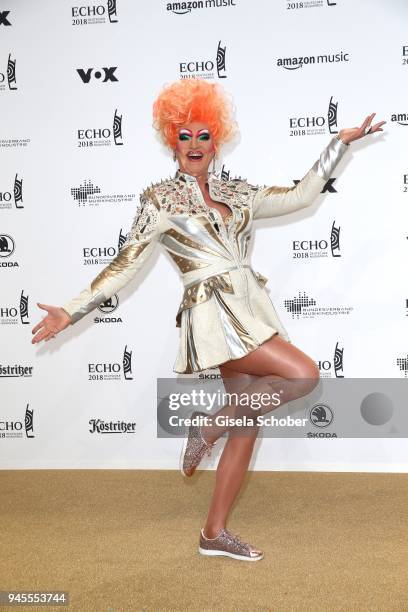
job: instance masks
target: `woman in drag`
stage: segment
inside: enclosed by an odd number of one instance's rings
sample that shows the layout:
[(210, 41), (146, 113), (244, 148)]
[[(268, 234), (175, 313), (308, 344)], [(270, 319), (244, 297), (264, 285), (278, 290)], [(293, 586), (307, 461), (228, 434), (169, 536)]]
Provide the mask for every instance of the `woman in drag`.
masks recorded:
[[(176, 319), (180, 332), (180, 345), (173, 368), (175, 373), (188, 374), (218, 367), (226, 389), (239, 389), (247, 394), (271, 388), (271, 381), (296, 381), (285, 396), (285, 402), (309, 393), (317, 384), (319, 373), (317, 364), (292, 343), (280, 320), (265, 288), (266, 278), (252, 269), (249, 254), (254, 221), (288, 214), (312, 205), (352, 142), (382, 129), (384, 121), (371, 125), (375, 113), (368, 116), (359, 127), (341, 129), (337, 136), (333, 136), (305, 176), (294, 187), (255, 186), (242, 179), (225, 180), (209, 169), (222, 145), (231, 140), (237, 131), (231, 100), (220, 85), (199, 79), (177, 81), (164, 87), (153, 106), (154, 126), (179, 164), (174, 178), (152, 185), (143, 192), (127, 239), (119, 253), (78, 296), (60, 307), (38, 304), (47, 314), (33, 329), (33, 344), (49, 340), (68, 326), (74, 324), (126, 285), (141, 269), (159, 242), (173, 260), (183, 283), (184, 293)], [(256, 561), (263, 558), (263, 552), (227, 529), (227, 518), (244, 480), (258, 432), (258, 427), (219, 426), (205, 413), (197, 411), (193, 415), (182, 449), (181, 469), (184, 476), (191, 476), (205, 454), (209, 454), (219, 438), (227, 431), (228, 437), (218, 463), (214, 489), (206, 521), (199, 535), (199, 552), (205, 555), (223, 555), (241, 560)], [(248, 408), (238, 401), (222, 408), (218, 414), (240, 416), (248, 414)], [(262, 413), (272, 410), (271, 405), (262, 408)], [(206, 416), (205, 425), (198, 417)]]

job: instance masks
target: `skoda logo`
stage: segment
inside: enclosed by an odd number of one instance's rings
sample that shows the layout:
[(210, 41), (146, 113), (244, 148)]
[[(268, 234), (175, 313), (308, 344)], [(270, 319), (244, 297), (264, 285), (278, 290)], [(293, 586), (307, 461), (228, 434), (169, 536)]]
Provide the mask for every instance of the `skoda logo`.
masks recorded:
[(322, 428), (329, 426), (333, 422), (334, 416), (332, 409), (328, 405), (324, 404), (315, 404), (311, 409), (309, 415), (309, 419), (312, 424), (317, 427)]
[(114, 295), (103, 302), (98, 306), (98, 310), (105, 314), (109, 314), (113, 312), (117, 309), (119, 302), (118, 296), (115, 293)]
[(10, 257), (14, 251), (15, 249), (15, 244), (13, 239), (11, 236), (4, 234), (0, 234), (0, 257), (5, 258)]

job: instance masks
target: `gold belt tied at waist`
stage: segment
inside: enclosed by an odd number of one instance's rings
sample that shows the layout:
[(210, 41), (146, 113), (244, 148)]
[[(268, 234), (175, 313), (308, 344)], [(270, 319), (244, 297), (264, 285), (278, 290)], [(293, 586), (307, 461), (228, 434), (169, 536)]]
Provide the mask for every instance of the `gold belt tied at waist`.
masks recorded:
[[(181, 327), (181, 314), (183, 310), (190, 308), (209, 300), (215, 290), (220, 290), (229, 293), (234, 293), (234, 290), (229, 272), (233, 270), (239, 269), (236, 265), (224, 271), (208, 277), (199, 281), (186, 286), (184, 292), (182, 300), (176, 316), (176, 327)], [(242, 266), (250, 269), (260, 286), (264, 287), (268, 280), (267, 278), (258, 272), (255, 272), (248, 264)]]

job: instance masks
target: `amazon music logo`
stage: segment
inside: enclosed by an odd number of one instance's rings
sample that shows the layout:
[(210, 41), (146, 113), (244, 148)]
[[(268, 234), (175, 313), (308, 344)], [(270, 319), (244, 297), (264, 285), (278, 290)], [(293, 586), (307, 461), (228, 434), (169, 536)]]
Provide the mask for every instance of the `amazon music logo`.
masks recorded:
[(25, 325), (30, 323), (29, 318), (29, 296), (24, 294), (24, 290), (22, 290), (20, 295), (20, 299), (18, 304), (8, 304), (0, 303), (0, 325), (5, 324), (21, 324)]
[(326, 134), (327, 130), (331, 134), (337, 134), (338, 132), (337, 126), (338, 102), (334, 102), (332, 95), (329, 102), (326, 114), (300, 115), (296, 117), (289, 117), (289, 136), (305, 136)]
[(397, 123), (399, 125), (404, 126), (408, 126), (408, 113), (393, 113), (395, 114), (391, 114), (391, 122)]
[(99, 146), (110, 146), (112, 145), (119, 146), (123, 145), (122, 128), (122, 115), (118, 115), (117, 108), (114, 113), (112, 127), (85, 128), (77, 130), (77, 135), (78, 147), (87, 147), (89, 148)]
[(184, 15), (190, 13), (194, 10), (201, 9), (217, 8), (221, 8), (236, 7), (236, 1), (232, 0), (197, 0), (195, 1), (173, 2), (166, 2), (166, 8), (167, 12), (171, 12), (178, 15)]
[(102, 313), (102, 316), (98, 316), (94, 318), (94, 324), (107, 323), (123, 323), (122, 317), (115, 315), (116, 316), (111, 316), (117, 309), (119, 305), (119, 298), (117, 294), (115, 294), (103, 302), (98, 306), (98, 310)]
[(127, 236), (122, 233), (122, 229), (120, 229), (117, 246), (110, 245), (100, 246), (87, 246), (82, 248), (83, 260), (83, 265), (98, 265), (102, 264), (105, 265), (110, 263), (118, 254), (126, 240)]
[(12, 25), (8, 17), (10, 13), (9, 9), (4, 11), (0, 11), (0, 27), (1, 25), (6, 26), (10, 26)]
[(15, 242), (13, 237), (7, 234), (0, 234), (0, 267), (4, 268), (19, 267), (19, 263), (13, 259), (9, 260), (13, 255), (15, 251)]
[(293, 2), (288, 0), (285, 0), (286, 8), (288, 10), (299, 10), (311, 8), (315, 9), (318, 8), (334, 7), (339, 3), (334, 0), (305, 0), (297, 2)]
[(71, 6), (71, 24), (74, 26), (80, 26), (118, 23), (117, 6), (117, 0), (108, 0), (103, 3), (97, 3)]
[(218, 77), (220, 79), (227, 78), (226, 69), (226, 46), (222, 46), (221, 40), (219, 41), (215, 57), (214, 59), (200, 59), (180, 62), (179, 65), (180, 78), (193, 78), (214, 79)]
[(276, 59), (276, 67), (288, 70), (296, 70), (303, 67), (318, 64), (349, 62), (349, 58), (350, 54), (346, 52), (341, 51), (338, 53), (331, 53), (319, 55), (307, 56), (293, 56)]
[(341, 257), (340, 246), (340, 226), (336, 226), (334, 220), (331, 229), (330, 238), (305, 239), (293, 240), (292, 243), (292, 259), (298, 259), (309, 260), (317, 258), (326, 258), (330, 256), (335, 257)]
[(101, 190), (98, 185), (94, 185), (92, 181), (88, 179), (78, 186), (71, 188), (71, 195), (73, 199), (78, 205), (78, 207), (97, 207), (102, 204), (115, 204), (130, 203), (134, 201), (136, 197), (136, 193), (126, 194), (101, 194)]
[(34, 438), (34, 425), (33, 410), (29, 409), (29, 404), (27, 404), (24, 416), (24, 420), (9, 419), (0, 421), (0, 439), (24, 438)]
[(17, 90), (16, 75), (16, 59), (11, 58), (13, 57), (9, 53), (6, 65), (4, 71), (0, 71), (0, 91), (13, 90)]
[(284, 305), (287, 312), (291, 314), (292, 319), (314, 319), (320, 317), (330, 316), (330, 317), (350, 315), (354, 308), (353, 306), (319, 306), (316, 299), (308, 296), (305, 292), (300, 292), (299, 290), (298, 295), (284, 300)]
[(340, 348), (339, 343), (337, 341), (333, 353), (333, 357), (330, 359), (317, 360), (321, 378), (329, 378), (333, 377), (338, 378), (344, 378), (343, 370), (344, 364), (344, 348)]
[(100, 69), (89, 68), (85, 69), (80, 68), (76, 70), (83, 83), (87, 84), (91, 81), (99, 81), (104, 83), (109, 82), (118, 82), (118, 78), (114, 74), (118, 67), (104, 67)]
[(132, 371), (132, 351), (126, 346), (125, 346), (121, 362), (96, 362), (88, 363), (88, 380), (91, 381), (126, 380), (126, 381), (133, 380)]
[(23, 179), (18, 177), (18, 174), (16, 174), (14, 180), (14, 184), (11, 190), (0, 191), (0, 209), (12, 209), (14, 204), (14, 208), (20, 209), (24, 209), (23, 202)]

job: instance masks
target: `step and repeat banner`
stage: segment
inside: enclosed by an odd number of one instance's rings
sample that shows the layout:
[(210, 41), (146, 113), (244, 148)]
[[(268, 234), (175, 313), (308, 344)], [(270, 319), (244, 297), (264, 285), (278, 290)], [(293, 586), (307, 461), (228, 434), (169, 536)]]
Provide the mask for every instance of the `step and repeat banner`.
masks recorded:
[[(206, 78), (221, 83), (233, 97), (240, 130), (240, 140), (222, 152), (216, 168), (226, 177), (244, 176), (252, 184), (292, 186), (305, 175), (333, 136), (344, 127), (359, 126), (367, 115), (376, 111), (375, 121), (386, 120), (384, 131), (352, 143), (313, 207), (294, 214), (257, 222), (252, 257), (253, 268), (268, 277), (268, 292), (294, 344), (317, 361), (323, 378), (406, 378), (408, 369), (408, 293), (406, 279), (408, 180), (407, 142), (408, 130), (408, 6), (401, 1), (304, 0), (208, 0), (184, 2), (113, 0), (8, 0), (0, 5), (0, 263), (1, 285), (0, 310), (0, 468), (177, 468), (182, 440), (157, 438), (157, 378), (184, 378), (172, 372), (180, 336), (175, 319), (183, 288), (173, 263), (158, 248), (135, 279), (124, 290), (51, 342), (33, 347), (31, 329), (43, 315), (36, 302), (60, 305), (77, 295), (117, 254), (139, 205), (139, 194), (150, 184), (174, 175), (177, 166), (152, 129), (152, 103), (164, 84), (180, 78)], [(377, 439), (374, 433), (372, 439), (265, 439), (259, 444), (252, 465), (253, 469), (407, 470), (408, 456), (403, 439)], [(220, 376), (217, 369), (201, 373), (200, 378)]]

